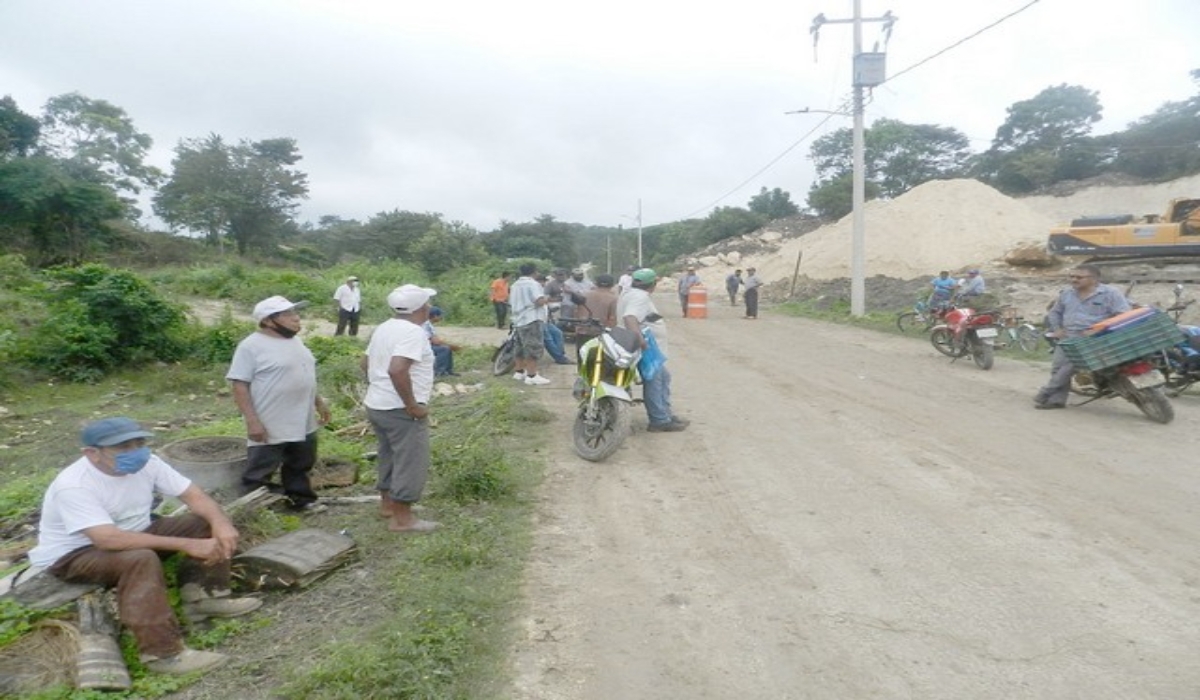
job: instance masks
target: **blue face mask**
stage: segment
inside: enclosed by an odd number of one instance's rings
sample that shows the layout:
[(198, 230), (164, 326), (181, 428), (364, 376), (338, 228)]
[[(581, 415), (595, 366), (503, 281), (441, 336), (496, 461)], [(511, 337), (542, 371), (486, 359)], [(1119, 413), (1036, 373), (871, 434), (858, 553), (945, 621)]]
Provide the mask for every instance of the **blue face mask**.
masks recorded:
[(148, 446), (146, 446), (118, 454), (115, 458), (115, 473), (125, 475), (135, 474), (144, 468), (151, 456), (151, 450)]

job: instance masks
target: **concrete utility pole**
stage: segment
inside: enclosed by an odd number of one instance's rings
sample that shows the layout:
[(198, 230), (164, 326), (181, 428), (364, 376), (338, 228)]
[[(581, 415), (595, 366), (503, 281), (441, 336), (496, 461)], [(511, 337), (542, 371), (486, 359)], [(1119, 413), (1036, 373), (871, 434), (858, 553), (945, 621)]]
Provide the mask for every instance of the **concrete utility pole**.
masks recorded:
[(642, 201), (639, 197), (638, 202), (637, 225), (638, 225), (637, 238), (637, 253), (638, 267), (639, 269), (643, 267), (643, 242), (642, 219)]
[(853, 0), (853, 18), (829, 20), (822, 13), (816, 16), (810, 29), (816, 46), (820, 27), (825, 24), (853, 23), (853, 53), (853, 173), (852, 196), (853, 217), (852, 224), (851, 287), (851, 315), (864, 316), (865, 310), (865, 228), (864, 216), (865, 190), (863, 118), (864, 106), (863, 88), (877, 86), (885, 81), (885, 54), (878, 52), (862, 53), (862, 22), (882, 22), (889, 38), (892, 26), (897, 19), (890, 11), (879, 17), (861, 18), (861, 0)]

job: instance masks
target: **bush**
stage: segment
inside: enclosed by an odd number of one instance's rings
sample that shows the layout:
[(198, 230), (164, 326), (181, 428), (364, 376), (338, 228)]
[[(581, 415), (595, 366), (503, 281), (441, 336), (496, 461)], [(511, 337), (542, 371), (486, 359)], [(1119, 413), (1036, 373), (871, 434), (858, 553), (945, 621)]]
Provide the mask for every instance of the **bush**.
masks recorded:
[(131, 272), (111, 269), (102, 265), (90, 264), (78, 267), (57, 269), (50, 272), (50, 278), (58, 283), (41, 292), (48, 306), (47, 316), (21, 344), (21, 355), (26, 363), (72, 381), (92, 381), (118, 366), (137, 365), (152, 361), (175, 361), (185, 356), (185, 346), (179, 341), (186, 318), (182, 309), (161, 299), (151, 286)]

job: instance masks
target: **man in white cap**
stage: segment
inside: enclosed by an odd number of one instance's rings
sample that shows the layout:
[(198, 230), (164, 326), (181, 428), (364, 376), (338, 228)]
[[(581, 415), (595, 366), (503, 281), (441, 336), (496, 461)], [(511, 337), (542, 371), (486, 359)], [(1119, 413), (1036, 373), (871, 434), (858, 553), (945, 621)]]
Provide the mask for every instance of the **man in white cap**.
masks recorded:
[(361, 310), (361, 291), (359, 287), (359, 278), (353, 275), (346, 278), (345, 283), (338, 287), (333, 296), (338, 305), (338, 323), (334, 336), (341, 336), (349, 327), (349, 336), (357, 337)]
[[(244, 419), (248, 440), (248, 460), (242, 476), (242, 488), (246, 494), (262, 486), (286, 496), (291, 507), (298, 511), (318, 512), (324, 508), (316, 504), (318, 497), (311, 485), (309, 473), (315, 464), (317, 455), (317, 428), (330, 420), (329, 408), (318, 393), (314, 356), (297, 336), (302, 325), (297, 310), (306, 306), (306, 302), (294, 303), (281, 296), (274, 296), (257, 303), (252, 314), (259, 328), (238, 344), (226, 377), (231, 383), (233, 398)], [(280, 472), (280, 484), (272, 483), (271, 478), (277, 468)]]
[[(31, 565), (69, 583), (88, 583), (115, 588), (121, 622), (133, 633), (142, 661), (153, 672), (179, 675), (207, 670), (227, 661), (224, 654), (187, 649), (169, 599), (161, 560), (177, 552), (184, 554), (177, 571), (184, 613), (192, 619), (239, 616), (260, 608), (261, 599), (230, 597), (230, 561), (238, 545), (239, 533), (219, 505), (196, 485), (152, 453), (146, 441), (154, 436), (129, 417), (109, 417), (89, 423), (82, 431), (83, 456), (61, 471), (49, 487), (42, 502), (37, 545), (28, 553)], [(191, 511), (185, 515), (151, 519), (155, 494), (178, 498)]]
[(395, 316), (378, 326), (373, 333), (362, 361), (362, 368), (368, 379), (368, 386), (364, 402), (369, 420), (377, 437), (377, 488), (381, 497), (381, 515), (389, 519), (388, 530), (405, 533), (427, 533), (437, 529), (438, 523), (417, 518), (412, 509), (422, 496), (431, 463), (427, 406), (433, 389), (435, 357), (423, 325), (429, 318), (430, 300), (437, 292), (433, 289), (407, 284), (393, 290), (386, 299)]
[(680, 279), (677, 289), (678, 296), (681, 304), (683, 318), (688, 316), (688, 298), (690, 290), (694, 287), (701, 284), (701, 280), (697, 274), (695, 267), (689, 265)]

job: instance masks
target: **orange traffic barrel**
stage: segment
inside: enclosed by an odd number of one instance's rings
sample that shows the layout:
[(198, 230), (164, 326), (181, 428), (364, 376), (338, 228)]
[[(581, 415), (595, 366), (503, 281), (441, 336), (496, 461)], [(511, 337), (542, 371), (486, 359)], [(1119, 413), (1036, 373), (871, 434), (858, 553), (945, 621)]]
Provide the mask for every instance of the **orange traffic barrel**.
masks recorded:
[(701, 285), (695, 285), (689, 288), (687, 296), (687, 318), (692, 319), (702, 319), (707, 317), (707, 290)]

